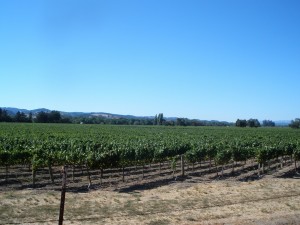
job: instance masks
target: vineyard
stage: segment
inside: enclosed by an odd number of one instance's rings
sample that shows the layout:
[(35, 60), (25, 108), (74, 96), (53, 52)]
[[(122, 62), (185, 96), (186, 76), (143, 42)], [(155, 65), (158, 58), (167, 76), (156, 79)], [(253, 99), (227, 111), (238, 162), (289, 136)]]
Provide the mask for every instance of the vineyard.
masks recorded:
[(61, 166), (67, 166), (69, 179), (73, 182), (87, 180), (89, 187), (94, 184), (102, 184), (115, 182), (124, 182), (129, 179), (144, 179), (149, 174), (160, 176), (168, 174), (174, 177), (183, 176), (189, 173), (193, 173), (196, 168), (206, 168), (206, 173), (216, 173), (216, 176), (223, 176), (224, 168), (229, 169), (234, 173), (236, 167), (243, 167), (248, 162), (250, 169), (259, 176), (269, 170), (282, 168), (287, 165), (293, 164), (297, 172), (297, 162), (300, 158), (300, 134), (298, 130), (286, 128), (245, 128), (225, 127), (221, 128), (211, 127), (195, 127), (129, 126), (40, 124), (13, 124), (1, 123), (0, 128), (0, 186), (23, 188), (30, 187), (42, 187), (49, 184), (54, 184), (61, 181), (60, 170)]

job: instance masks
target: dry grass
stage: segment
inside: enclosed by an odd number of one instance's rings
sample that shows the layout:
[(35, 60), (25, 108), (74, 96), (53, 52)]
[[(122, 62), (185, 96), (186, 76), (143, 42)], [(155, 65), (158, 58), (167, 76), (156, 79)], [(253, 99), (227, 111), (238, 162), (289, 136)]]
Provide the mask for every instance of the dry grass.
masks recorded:
[[(151, 225), (160, 224), (300, 224), (300, 190), (299, 179), (287, 179), (271, 178), (250, 182), (221, 181), (209, 183), (199, 183), (189, 187), (185, 187), (184, 183), (179, 183), (148, 190), (123, 193), (99, 190), (86, 193), (66, 193), (65, 224), (147, 224)], [(24, 190), (20, 191), (1, 191), (0, 196), (0, 224), (15, 223), (25, 224), (35, 222), (39, 224), (57, 224), (60, 196), (60, 192), (41, 190)]]

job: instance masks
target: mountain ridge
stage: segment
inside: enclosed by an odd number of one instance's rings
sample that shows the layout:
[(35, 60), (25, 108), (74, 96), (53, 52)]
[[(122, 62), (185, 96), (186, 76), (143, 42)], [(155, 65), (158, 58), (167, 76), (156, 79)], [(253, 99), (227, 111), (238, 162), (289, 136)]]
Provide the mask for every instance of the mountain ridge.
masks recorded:
[[(131, 119), (154, 119), (154, 116), (142, 116), (126, 115), (118, 114), (103, 112), (67, 112), (58, 110), (54, 110), (61, 113), (61, 115), (68, 117), (101, 117), (113, 119), (118, 119), (122, 118)], [(18, 111), (27, 114), (31, 113), (30, 112), (34, 115), (42, 111), (45, 112), (49, 112), (54, 111), (46, 108), (39, 108), (31, 110), (26, 109), (22, 109), (14, 107), (0, 107), (1, 108), (7, 110), (8, 114), (13, 115), (15, 115)], [(278, 126), (286, 126), (292, 121), (290, 120), (276, 120), (278, 121), (274, 121), (277, 127)], [(180, 117), (164, 117), (166, 120), (173, 121)], [(212, 120), (201, 120), (202, 121), (215, 121), (220, 122), (233, 123), (228, 121)], [(200, 119), (194, 119), (196, 120), (200, 120)]]
[[(26, 114), (28, 114), (31, 112), (32, 114), (36, 114), (43, 111), (44, 112), (58, 111), (59, 112), (64, 116), (75, 117), (82, 117), (80, 116), (87, 117), (102, 117), (116, 119), (120, 118), (135, 119), (152, 119), (155, 117), (153, 116), (142, 116), (126, 115), (118, 114), (103, 112), (68, 112), (57, 110), (52, 110), (45, 108), (40, 108), (31, 110), (18, 108), (14, 107), (0, 107), (1, 108), (7, 111), (9, 115), (14, 115), (18, 112), (22, 112)], [(175, 119), (178, 117), (166, 117), (171, 119)]]

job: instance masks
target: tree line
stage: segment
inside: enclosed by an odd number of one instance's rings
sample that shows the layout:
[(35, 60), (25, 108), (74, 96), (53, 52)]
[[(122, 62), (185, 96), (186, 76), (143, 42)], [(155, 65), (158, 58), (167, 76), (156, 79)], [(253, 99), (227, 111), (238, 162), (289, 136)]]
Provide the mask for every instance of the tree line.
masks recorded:
[(59, 111), (54, 111), (46, 112), (42, 111), (34, 115), (32, 113), (26, 114), (18, 111), (15, 115), (11, 115), (4, 109), (0, 109), (0, 122), (24, 122), (33, 123), (31, 122), (40, 123), (57, 123), (94, 124), (124, 125), (147, 125), (170, 126), (232, 126), (233, 124), (228, 122), (212, 121), (201, 120), (182, 118), (177, 118), (173, 120), (166, 120), (163, 115), (163, 113), (156, 114), (153, 119), (151, 118), (116, 118), (94, 117), (79, 116), (77, 117), (68, 117), (62, 116)]
[(263, 119), (262, 124), (257, 120), (259, 119), (252, 119), (252, 118), (248, 120), (244, 119), (240, 120), (242, 119), (237, 119), (236, 123), (235, 124), (236, 127), (257, 127), (255, 128), (263, 126), (264, 127), (275, 127), (275, 122), (271, 120), (264, 120)]
[(259, 123), (258, 119), (251, 119), (247, 120), (243, 119), (244, 120), (237, 119), (236, 123), (235, 124), (236, 127), (256, 127), (256, 128), (261, 126), (260, 121)]
[(34, 116), (31, 112), (28, 115), (23, 112), (18, 111), (15, 115), (9, 115), (9, 113), (4, 109), (0, 108), (0, 122), (15, 122), (30, 123), (34, 122), (39, 123), (70, 123), (72, 122), (70, 118), (64, 117), (62, 116), (60, 112), (56, 111), (44, 112), (42, 111), (38, 113)]
[(0, 108), (0, 122), (32, 122), (32, 113), (31, 113), (28, 115), (24, 114), (26, 113), (20, 112), (19, 111), (13, 116), (9, 115), (7, 111), (7, 110)]
[(213, 120), (212, 121), (204, 120), (191, 119), (183, 118), (177, 118), (175, 122), (175, 125), (180, 126), (233, 126), (233, 123), (223, 121), (219, 121)]
[[(271, 120), (263, 120), (262, 124), (256, 119), (239, 119), (234, 123), (227, 122), (223, 121), (217, 121), (213, 120), (211, 121), (194, 119), (182, 118), (177, 118), (173, 120), (167, 120), (164, 118), (163, 113), (156, 114), (153, 119), (149, 118), (116, 118), (94, 117), (84, 117), (86, 116), (70, 117), (62, 116), (59, 111), (55, 111), (46, 112), (42, 111), (34, 115), (32, 113), (26, 114), (23, 112), (18, 111), (15, 115), (10, 115), (7, 110), (0, 108), (0, 122), (17, 122), (30, 123), (34, 122), (39, 123), (70, 123), (81, 124), (79, 123), (88, 124), (99, 124), (122, 125), (153, 125), (176, 126), (226, 126), (247, 127), (275, 127), (275, 122)], [(300, 128), (300, 118), (295, 119), (290, 122), (289, 127), (294, 128)]]

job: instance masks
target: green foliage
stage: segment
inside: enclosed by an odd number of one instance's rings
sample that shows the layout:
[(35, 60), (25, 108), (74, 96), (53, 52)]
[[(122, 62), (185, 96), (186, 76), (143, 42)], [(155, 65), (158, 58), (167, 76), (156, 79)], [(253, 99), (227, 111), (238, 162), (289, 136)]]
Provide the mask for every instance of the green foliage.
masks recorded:
[(247, 121), (247, 125), (250, 127), (256, 127), (256, 128), (261, 126), (260, 122), (256, 119), (250, 119)]
[(235, 124), (236, 127), (247, 127), (245, 126), (252, 127), (256, 127), (256, 128), (261, 126), (260, 122), (256, 119), (242, 120), (238, 119)]
[(46, 112), (41, 111), (36, 115), (35, 122), (40, 123), (71, 123), (71, 120), (67, 118), (64, 118), (62, 117), (60, 112), (56, 111), (52, 111), (48, 113)]
[(107, 168), (133, 166), (137, 164), (143, 165), (147, 163), (168, 161), (177, 159), (182, 153), (189, 162), (194, 163), (198, 161), (213, 160), (220, 165), (228, 164), (231, 160), (242, 161), (253, 158), (262, 163), (279, 156), (290, 155), (299, 158), (299, 148), (300, 136), (298, 130), (293, 130), (286, 128), (244, 129), (209, 127), (176, 127), (154, 126), (118, 126), (51, 124), (16, 124), (0, 123), (0, 165), (32, 164), (33, 170), (43, 167), (57, 165), (76, 165), (87, 166), (92, 169), (103, 169)]
[(294, 156), (295, 160), (299, 161), (300, 159), (300, 145), (299, 142), (294, 150)]
[(242, 120), (238, 119), (235, 124), (236, 127), (246, 127), (247, 125), (247, 120)]
[(228, 164), (231, 158), (232, 154), (233, 153), (229, 150), (231, 149), (225, 148), (227, 149), (220, 149), (218, 150), (216, 155), (215, 156), (215, 162), (219, 165), (223, 165)]
[(5, 109), (1, 109), (0, 107), (0, 122), (12, 122), (12, 118), (8, 115), (8, 113)]
[(263, 120), (263, 122), (262, 126), (267, 127), (275, 127), (275, 122), (274, 122), (271, 120)]
[(300, 119), (298, 118), (297, 117), (294, 121), (293, 119), (289, 125), (291, 128), (298, 128), (296, 129), (300, 128)]
[(232, 155), (232, 159), (235, 161), (244, 161), (249, 158), (249, 156), (250, 154), (248, 153), (249, 149), (249, 145), (248, 147), (246, 143), (243, 143), (238, 140), (239, 141), (234, 142), (232, 146), (231, 147)]

